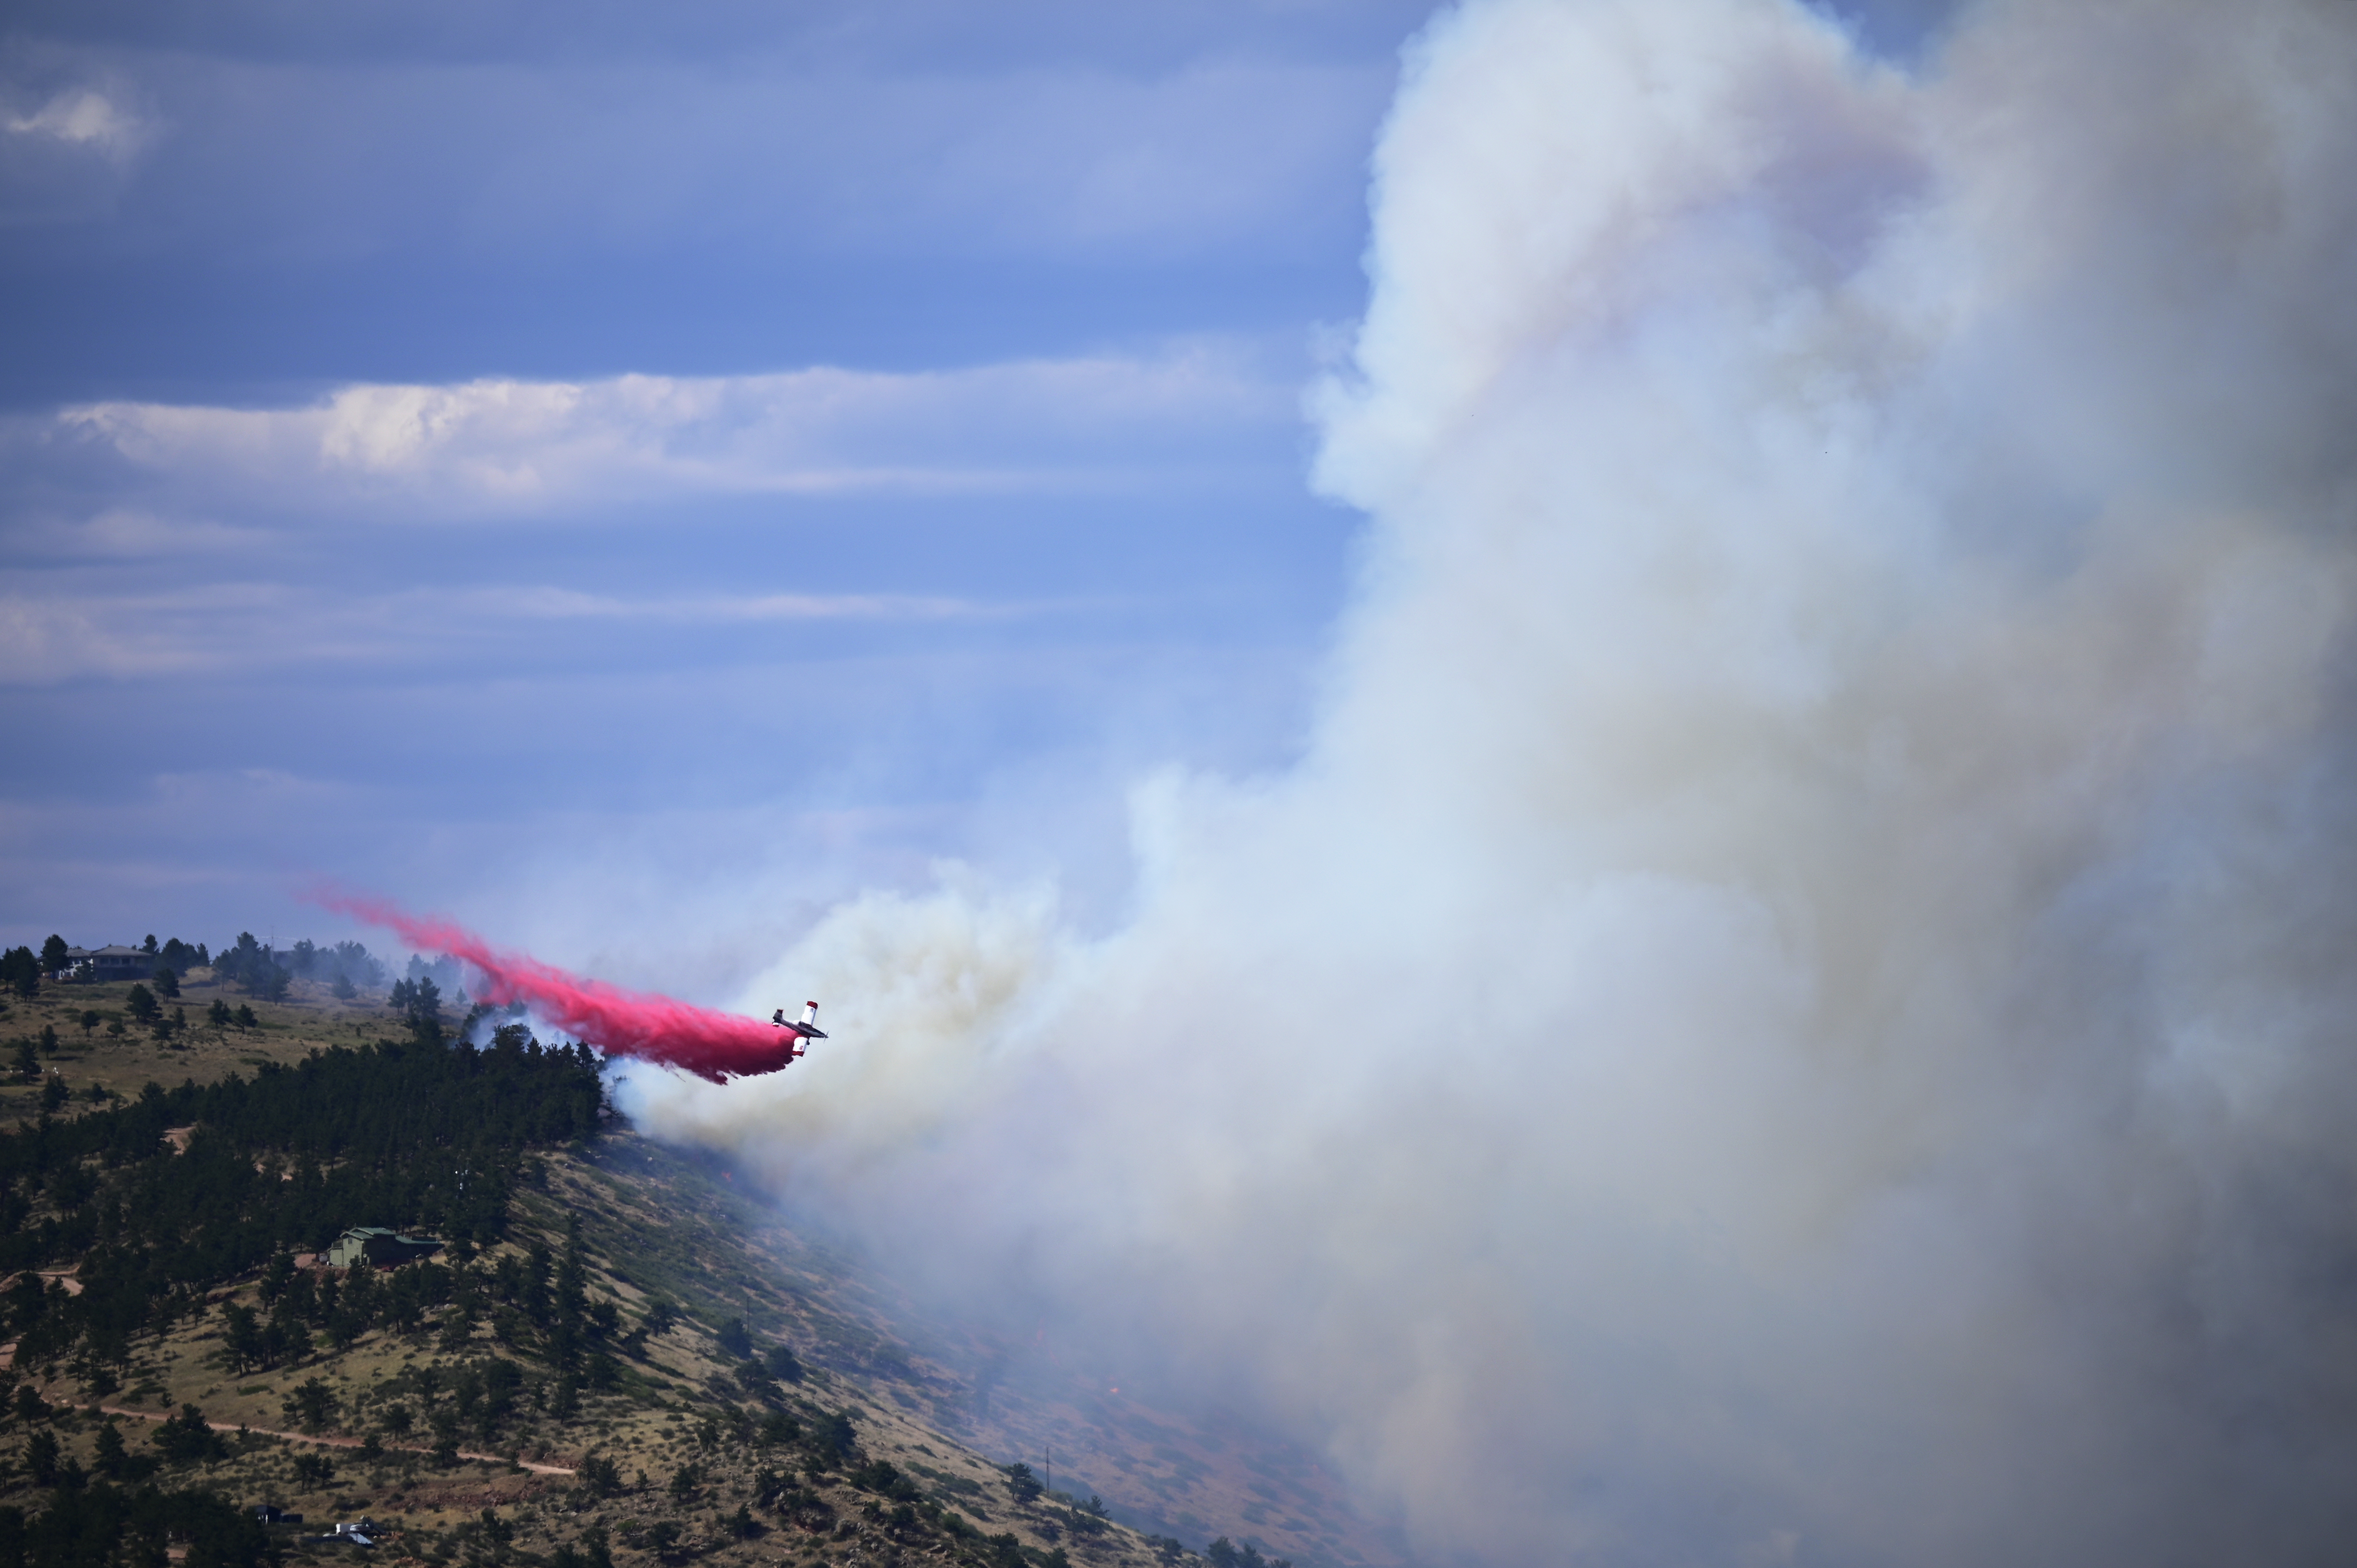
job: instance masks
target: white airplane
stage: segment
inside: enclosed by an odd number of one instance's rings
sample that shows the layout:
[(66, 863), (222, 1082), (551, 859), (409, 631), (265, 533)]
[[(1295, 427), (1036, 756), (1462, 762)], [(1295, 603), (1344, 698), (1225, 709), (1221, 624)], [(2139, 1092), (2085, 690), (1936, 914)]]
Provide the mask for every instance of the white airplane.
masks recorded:
[(821, 1039), (829, 1037), (816, 1026), (818, 1005), (814, 1001), (808, 1001), (802, 1018), (797, 1021), (787, 1019), (781, 1007), (773, 1014), (772, 1024), (790, 1032), (792, 1037), (787, 1058), (790, 1061), (806, 1054), (801, 1042), (810, 1039)]

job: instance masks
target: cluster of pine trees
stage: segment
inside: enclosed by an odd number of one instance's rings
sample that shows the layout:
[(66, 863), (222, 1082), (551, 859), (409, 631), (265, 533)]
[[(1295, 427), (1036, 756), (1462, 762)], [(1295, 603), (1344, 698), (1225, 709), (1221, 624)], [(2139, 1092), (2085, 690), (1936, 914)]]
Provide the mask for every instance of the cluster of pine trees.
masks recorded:
[(46, 1509), (29, 1518), (17, 1507), (0, 1507), (0, 1568), (50, 1568), (62, 1564), (165, 1563), (169, 1546), (182, 1546), (190, 1568), (255, 1568), (278, 1557), (259, 1521), (215, 1492), (205, 1490), (124, 1489), (103, 1485), (85, 1490), (59, 1490)]
[[(235, 943), (226, 944), (210, 961), (217, 980), (238, 984), (242, 990), (272, 1001), (283, 998), (292, 978), (326, 981), (338, 997), (350, 999), (361, 988), (382, 987), (387, 976), (386, 965), (358, 941), (347, 940), (322, 947), (305, 938), (285, 950), (263, 945), (249, 932), (241, 932)], [(202, 946), (189, 950), (202, 958)]]
[(0, 951), (0, 986), (18, 995), (28, 998), (38, 994), (42, 973), (40, 962), (28, 947), (18, 947)]
[[(81, 1355), (90, 1375), (126, 1361), (133, 1337), (192, 1311), (206, 1288), (249, 1273), (296, 1249), (321, 1250), (351, 1225), (423, 1228), (460, 1243), (496, 1240), (529, 1150), (593, 1136), (604, 1112), (596, 1058), (587, 1047), (542, 1048), (519, 1029), (486, 1049), (389, 1042), (315, 1053), (298, 1065), (169, 1090), (152, 1085), (123, 1107), (0, 1134), (0, 1273), (79, 1261), (79, 1296), (23, 1273), (5, 1300), (21, 1365)], [(368, 1315), (423, 1313), (433, 1274), (368, 1302)], [(300, 1303), (296, 1310), (336, 1333), (360, 1319), (345, 1304)], [(164, 1135), (186, 1128), (184, 1153)]]

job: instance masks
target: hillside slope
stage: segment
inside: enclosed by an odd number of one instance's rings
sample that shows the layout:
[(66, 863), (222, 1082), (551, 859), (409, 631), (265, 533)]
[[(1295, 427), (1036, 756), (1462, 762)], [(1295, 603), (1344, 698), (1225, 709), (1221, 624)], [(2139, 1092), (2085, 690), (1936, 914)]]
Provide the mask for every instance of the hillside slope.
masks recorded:
[[(1383, 1564), (1399, 1561), (1306, 1456), (1124, 1402), (1087, 1377), (1009, 1380), (1003, 1348), (924, 1315), (738, 1191), (726, 1171), (634, 1137), (602, 1108), (588, 1057), (509, 1041), (491, 1051), (386, 1040), (382, 1004), (306, 994), (253, 1005), (253, 1026), (61, 1047), (57, 1062), (108, 1087), (0, 1137), (0, 1319), (8, 1334), (0, 1409), (16, 1460), (0, 1474), (0, 1554), (7, 1553), (10, 1508), (37, 1523), (114, 1488), (206, 1489), (324, 1519), (375, 1518), (403, 1557), (582, 1568), (610, 1562), (937, 1561), (1004, 1564), (1171, 1563), (1216, 1536), (1215, 1560)], [(430, 1228), (454, 1243), (440, 1257), (387, 1271), (328, 1271), (307, 1256), (350, 1224)], [(14, 1008), (14, 1018), (82, 1012), (117, 987), (79, 987)], [(130, 1084), (146, 1056), (183, 1070), (178, 1090)], [(1052, 1459), (1062, 1496), (995, 1462)]]
[(1308, 1454), (1234, 1422), (1174, 1412), (1124, 1395), (1091, 1369), (1003, 1343), (911, 1300), (875, 1269), (817, 1242), (739, 1188), (725, 1168), (631, 1136), (607, 1140), (594, 1161), (556, 1171), (552, 1187), (610, 1255), (630, 1259), (635, 1279), (685, 1304), (709, 1324), (738, 1316), (756, 1333), (792, 1346), (806, 1365), (877, 1409), (887, 1409), (965, 1450), (1052, 1471), (1059, 1490), (1082, 1499), (1100, 1493), (1111, 1514), (1146, 1533), (1200, 1543), (1222, 1537), (1300, 1564), (1394, 1565), (1406, 1561), (1395, 1540), (1354, 1512), (1341, 1487)]

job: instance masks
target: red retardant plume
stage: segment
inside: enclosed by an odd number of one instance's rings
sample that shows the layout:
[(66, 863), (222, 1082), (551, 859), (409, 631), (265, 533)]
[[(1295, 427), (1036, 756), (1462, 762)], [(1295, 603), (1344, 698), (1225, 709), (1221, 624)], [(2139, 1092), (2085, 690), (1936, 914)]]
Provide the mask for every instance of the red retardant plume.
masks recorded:
[(497, 1007), (521, 1002), (554, 1026), (606, 1052), (684, 1069), (714, 1082), (779, 1070), (791, 1061), (795, 1036), (765, 1022), (574, 976), (530, 957), (500, 953), (478, 937), (446, 918), (413, 917), (385, 900), (320, 890), (308, 895), (310, 902), (396, 933), (415, 947), (456, 957), (476, 972), (475, 999)]

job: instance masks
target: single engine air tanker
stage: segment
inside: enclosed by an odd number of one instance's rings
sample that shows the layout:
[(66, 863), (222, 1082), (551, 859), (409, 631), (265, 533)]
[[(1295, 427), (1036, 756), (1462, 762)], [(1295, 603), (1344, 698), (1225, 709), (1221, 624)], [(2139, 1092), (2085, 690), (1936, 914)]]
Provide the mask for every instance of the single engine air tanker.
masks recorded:
[(813, 1000), (805, 1004), (805, 1012), (801, 1020), (788, 1020), (780, 1007), (773, 1014), (772, 1024), (788, 1031), (791, 1036), (787, 1059), (793, 1060), (807, 1054), (801, 1042), (811, 1039), (822, 1039), (829, 1037), (816, 1026), (818, 1005)]

